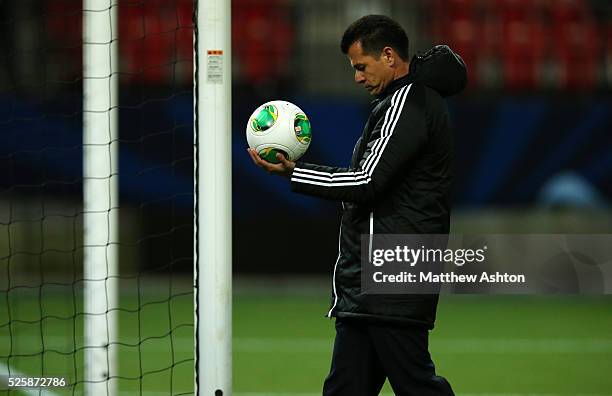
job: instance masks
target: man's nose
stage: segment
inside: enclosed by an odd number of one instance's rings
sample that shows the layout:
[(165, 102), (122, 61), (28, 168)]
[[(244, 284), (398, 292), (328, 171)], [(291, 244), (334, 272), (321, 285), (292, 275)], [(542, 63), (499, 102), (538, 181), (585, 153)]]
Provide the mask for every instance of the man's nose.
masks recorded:
[(356, 71), (355, 74), (355, 82), (359, 84), (362, 83), (364, 83), (366, 80), (362, 72), (358, 71)]

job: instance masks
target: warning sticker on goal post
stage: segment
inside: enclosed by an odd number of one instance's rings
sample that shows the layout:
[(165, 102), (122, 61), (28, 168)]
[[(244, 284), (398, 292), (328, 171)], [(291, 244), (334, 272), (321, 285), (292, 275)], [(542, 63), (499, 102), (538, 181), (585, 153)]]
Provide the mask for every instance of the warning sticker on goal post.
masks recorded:
[(207, 50), (207, 82), (215, 84), (223, 84), (223, 50)]

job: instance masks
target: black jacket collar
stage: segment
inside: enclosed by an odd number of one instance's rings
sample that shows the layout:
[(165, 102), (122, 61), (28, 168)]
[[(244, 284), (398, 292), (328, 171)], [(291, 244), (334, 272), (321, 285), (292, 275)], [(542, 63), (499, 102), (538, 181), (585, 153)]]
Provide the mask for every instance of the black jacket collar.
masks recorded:
[(398, 89), (412, 82), (408, 74), (404, 76), (396, 79), (391, 82), (380, 94), (376, 95), (376, 100), (381, 100), (388, 96), (392, 94)]

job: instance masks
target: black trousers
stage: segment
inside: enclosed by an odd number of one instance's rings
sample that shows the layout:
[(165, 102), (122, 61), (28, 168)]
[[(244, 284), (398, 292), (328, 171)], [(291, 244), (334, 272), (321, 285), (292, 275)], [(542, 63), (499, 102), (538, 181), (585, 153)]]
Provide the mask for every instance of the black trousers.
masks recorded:
[(401, 326), (355, 320), (336, 319), (336, 335), (330, 372), (324, 383), (323, 396), (374, 396), (378, 395), (387, 377), (396, 396), (422, 396), (455, 395), (450, 385), (443, 377), (437, 376), (428, 349), (428, 330), (424, 328)]

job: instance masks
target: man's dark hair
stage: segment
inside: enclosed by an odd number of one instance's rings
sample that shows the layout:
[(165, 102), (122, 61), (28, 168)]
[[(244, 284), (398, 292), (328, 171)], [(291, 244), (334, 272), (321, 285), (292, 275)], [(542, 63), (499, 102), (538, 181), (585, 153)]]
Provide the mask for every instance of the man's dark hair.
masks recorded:
[(367, 15), (353, 22), (346, 30), (343, 35), (341, 42), (341, 50), (346, 55), (350, 46), (358, 40), (361, 44), (364, 54), (374, 56), (377, 58), (384, 47), (388, 46), (394, 49), (403, 61), (408, 61), (409, 53), (409, 40), (406, 33), (400, 25), (389, 17), (381, 15)]

